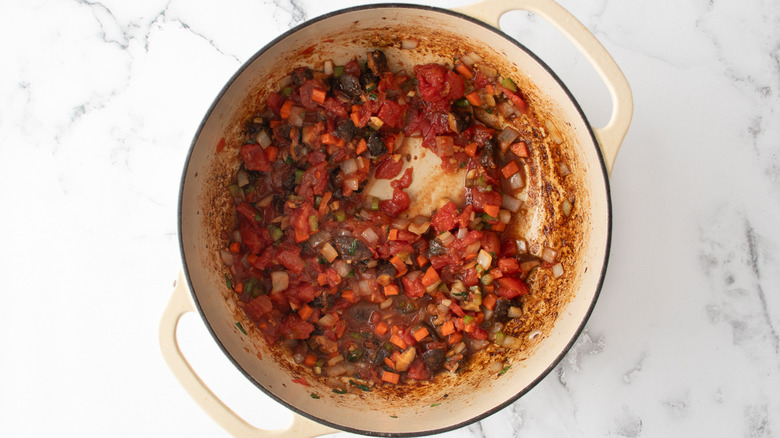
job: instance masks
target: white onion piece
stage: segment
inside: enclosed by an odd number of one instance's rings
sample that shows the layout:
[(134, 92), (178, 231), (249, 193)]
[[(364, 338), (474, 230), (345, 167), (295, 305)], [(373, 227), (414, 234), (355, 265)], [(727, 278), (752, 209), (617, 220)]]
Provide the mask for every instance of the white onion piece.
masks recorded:
[(508, 210), (501, 210), (500, 209), (498, 218), (501, 223), (507, 224), (510, 222), (511, 218), (511, 212)]
[(380, 304), (380, 309), (385, 310), (391, 307), (393, 303), (393, 299), (394, 298), (390, 297), (381, 303)]
[(228, 267), (233, 265), (234, 261), (233, 253), (226, 249), (224, 249), (220, 251), (220, 256), (223, 263)]
[(451, 233), (449, 231), (445, 231), (438, 236), (439, 239), (445, 247), (447, 247), (455, 241), (455, 236)]
[(271, 145), (272, 141), (271, 137), (269, 136), (267, 131), (264, 129), (257, 134), (256, 140), (261, 147), (265, 148)]
[(293, 79), (291, 75), (287, 75), (280, 80), (278, 84), (279, 88), (283, 88), (293, 83)]
[(557, 251), (551, 248), (547, 247), (546, 247), (542, 250), (541, 259), (548, 263), (553, 263), (557, 257), (558, 253)]
[(502, 196), (502, 207), (506, 208), (509, 212), (515, 213), (519, 210), (521, 206), (521, 202), (517, 199), (505, 193)]
[(527, 247), (527, 243), (523, 240), (519, 239), (517, 240), (516, 241), (516, 245), (518, 252), (518, 253), (523, 254), (527, 252), (528, 251)]
[(556, 263), (552, 268), (552, 272), (554, 277), (557, 278), (561, 277), (563, 275), (564, 271), (561, 263)]
[(477, 241), (471, 244), (467, 247), (465, 252), (467, 255), (476, 253), (480, 250), (481, 246), (481, 242)]
[(287, 289), (289, 285), (289, 277), (287, 272), (280, 271), (276, 271), (271, 273), (272, 287), (272, 293), (280, 292)]
[(514, 318), (521, 317), (523, 314), (522, 308), (515, 306), (511, 306), (507, 311), (507, 316)]
[(518, 138), (520, 134), (517, 131), (510, 127), (505, 127), (497, 137), (501, 151), (505, 151), (508, 147), (508, 146)]
[(330, 243), (326, 242), (323, 246), (320, 252), (330, 264), (332, 262), (339, 256), (337, 252)]
[(368, 280), (360, 280), (358, 283), (358, 291), (359, 295), (365, 296), (370, 295), (370, 284)]
[(337, 354), (337, 355), (331, 358), (327, 361), (327, 366), (332, 367), (340, 363), (344, 360), (343, 355), (339, 354)]
[(502, 344), (504, 347), (516, 349), (521, 347), (522, 343), (520, 339), (516, 337), (508, 335), (506, 336), (505, 336), (503, 341)]
[(572, 208), (573, 206), (571, 202), (568, 201), (570, 200), (564, 199), (563, 203), (562, 204), (562, 210), (565, 216), (568, 217), (571, 215)]
[(361, 235), (370, 245), (374, 245), (378, 242), (379, 238), (379, 237), (373, 229), (369, 227), (364, 230), (361, 234)]
[(471, 52), (470, 52), (465, 56), (468, 56), (473, 62), (474, 63), (481, 63), (483, 60), (480, 55), (473, 51)]
[(347, 262), (343, 260), (338, 260), (334, 265), (335, 270), (336, 270), (340, 277), (344, 278), (348, 276), (351, 270), (351, 268)]
[(477, 261), (480, 266), (485, 270), (489, 269), (492, 262), (492, 256), (488, 252), (483, 249), (481, 249), (477, 257)]
[(415, 49), (418, 45), (419, 44), (417, 40), (409, 38), (406, 38), (402, 40), (401, 44), (402, 48), (408, 50)]
[(345, 176), (346, 175), (350, 175), (356, 172), (358, 168), (357, 162), (355, 159), (351, 158), (352, 159), (345, 160), (341, 165), (341, 169)]
[(468, 229), (466, 228), (459, 228), (458, 232), (457, 233), (457, 239), (464, 239), (468, 234)]
[(325, 62), (324, 60), (323, 72), (327, 75), (329, 76), (333, 74), (334, 70), (333, 60), (326, 60)]
[(407, 229), (408, 225), (410, 224), (410, 220), (406, 218), (397, 218), (393, 220), (392, 224), (393, 228), (404, 230)]
[(339, 363), (339, 364), (329, 367), (324, 370), (325, 374), (330, 377), (334, 377), (341, 376), (347, 373), (347, 368), (343, 363)]
[(524, 186), (524, 182), (522, 176), (520, 172), (517, 172), (510, 177), (508, 181), (511, 188), (516, 190), (521, 188)]
[(556, 126), (550, 120), (546, 120), (546, 121), (545, 125), (552, 139), (555, 143), (559, 145), (562, 144), (563, 140)]
[(316, 249), (324, 243), (329, 240), (331, 236), (327, 231), (321, 230), (311, 236), (308, 241), (309, 245), (313, 248)]
[(338, 320), (337, 316), (335, 314), (331, 313), (327, 313), (319, 319), (317, 323), (319, 326), (324, 327), (331, 327), (335, 325)]
[(239, 187), (243, 187), (249, 184), (249, 180), (248, 175), (244, 170), (240, 170), (237, 174), (236, 178), (237, 184)]
[(348, 178), (344, 180), (344, 187), (345, 187), (350, 190), (355, 191), (359, 189), (359, 183), (357, 179), (358, 178)]
[(559, 166), (559, 171), (561, 176), (565, 176), (571, 173), (571, 171), (569, 168), (566, 163), (561, 163)]

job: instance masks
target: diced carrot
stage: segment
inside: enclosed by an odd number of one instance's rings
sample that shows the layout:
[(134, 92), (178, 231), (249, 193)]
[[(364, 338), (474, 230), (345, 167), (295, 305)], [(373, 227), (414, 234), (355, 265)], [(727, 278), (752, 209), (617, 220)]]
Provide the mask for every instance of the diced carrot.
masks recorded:
[(281, 108), (280, 109), (280, 114), (281, 118), (287, 120), (290, 116), (292, 106), (293, 108), (294, 103), (291, 99), (287, 99), (283, 104)]
[(277, 158), (279, 149), (275, 146), (271, 145), (265, 148), (265, 150), (266, 156), (269, 162), (273, 163)]
[(248, 261), (250, 265), (255, 263), (259, 257), (257, 255), (253, 254), (249, 254), (247, 257), (247, 261)]
[(346, 289), (341, 292), (341, 297), (346, 300), (352, 303), (356, 302), (355, 301), (355, 295), (353, 290), (349, 289)]
[(403, 260), (395, 254), (389, 261), (394, 265), (397, 271), (397, 273), (396, 277), (399, 277), (403, 275), (407, 272), (407, 268)]
[(519, 167), (516, 161), (512, 160), (504, 166), (501, 170), (503, 176), (508, 179), (519, 171)]
[(396, 284), (392, 283), (385, 286), (384, 287), (384, 293), (386, 297), (389, 296), (399, 295), (400, 291), (399, 287)]
[(239, 253), (241, 250), (241, 243), (237, 242), (232, 242), (229, 246), (229, 250), (234, 253)]
[(464, 331), (468, 333), (473, 333), (475, 330), (477, 326), (477, 324), (473, 322), (468, 323), (470, 324), (465, 324), (465, 326)]
[(464, 257), (464, 261), (467, 262), (477, 257), (478, 253), (470, 253), (472, 254), (468, 254)]
[(494, 292), (495, 288), (495, 286), (494, 284), (490, 284), (483, 287), (483, 291), (490, 293)]
[(346, 322), (343, 320), (341, 320), (337, 322), (336, 327), (336, 335), (339, 339), (340, 338), (342, 337), (346, 329)]
[(399, 382), (400, 376), (399, 374), (387, 371), (383, 371), (381, 378), (384, 381), (392, 384), (396, 384)]
[(321, 274), (319, 274), (317, 278), (317, 281), (320, 286), (322, 286), (328, 283), (327, 275), (323, 273)]
[(309, 318), (313, 313), (313, 309), (307, 304), (306, 304), (298, 310), (298, 314), (301, 319), (305, 321), (309, 319)]
[(494, 293), (489, 293), (484, 295), (482, 301), (482, 305), (486, 308), (490, 310), (494, 310), (496, 302), (497, 302), (497, 297)]
[(278, 120), (271, 120), (270, 122), (269, 120), (269, 125), (272, 129), (279, 125), (282, 122)]
[(416, 260), (419, 267), (423, 267), (424, 266), (428, 263), (428, 259), (422, 254), (421, 254), (417, 256)]
[(395, 367), (395, 363), (389, 357), (385, 357), (384, 359), (384, 363), (389, 367), (394, 369)]
[(488, 94), (493, 95), (495, 95), (495, 87), (492, 85), (494, 84), (489, 84), (485, 86), (485, 90)]
[(456, 71), (462, 75), (465, 79), (471, 79), (475, 76), (471, 70), (467, 65), (463, 63), (459, 63), (456, 67)]
[(454, 324), (452, 320), (447, 320), (441, 327), (441, 335), (443, 336), (447, 336), (453, 333), (455, 333), (455, 329)]
[(328, 212), (328, 203), (332, 197), (332, 193), (329, 191), (323, 194), (318, 210), (320, 217), (325, 216)]
[(311, 99), (315, 102), (319, 103), (320, 104), (324, 104), (326, 97), (326, 91), (318, 89), (319, 88), (313, 88), (312, 90), (312, 94)]
[(460, 332), (456, 332), (449, 335), (448, 342), (448, 344), (452, 345), (457, 343), (461, 341), (464, 335)]
[(401, 349), (404, 350), (408, 347), (408, 345), (401, 337), (396, 334), (393, 334), (390, 339), (390, 342)]
[(476, 142), (472, 143), (471, 143), (464, 147), (464, 151), (468, 156), (472, 158), (476, 156), (477, 147), (477, 143)]
[(321, 135), (320, 139), (323, 144), (339, 146), (340, 147), (344, 145), (344, 141), (341, 139), (329, 133), (325, 133)]
[(528, 157), (529, 155), (527, 146), (525, 142), (521, 141), (513, 143), (510, 147), (510, 151), (519, 157)]
[(388, 233), (388, 240), (397, 240), (398, 234), (398, 229), (392, 228), (394, 229), (390, 229)]
[(493, 224), (491, 228), (494, 231), (499, 232), (503, 232), (506, 228), (506, 224), (502, 222), (498, 222), (500, 223)]
[(413, 336), (415, 340), (419, 342), (420, 341), (429, 335), (429, 330), (425, 327), (421, 327), (413, 333)]
[(485, 315), (484, 314), (483, 312), (478, 312), (475, 318), (476, 324), (477, 326), (481, 324), (484, 320)]
[(365, 139), (361, 139), (358, 144), (356, 150), (356, 155), (360, 155), (367, 150), (367, 143)]
[(317, 360), (317, 356), (313, 353), (309, 353), (306, 357), (304, 363), (307, 367), (312, 367), (316, 364)]
[(501, 207), (497, 205), (485, 204), (483, 208), (485, 213), (492, 217), (497, 218), (500, 208)]
[(471, 105), (476, 106), (480, 106), (482, 105), (482, 101), (477, 91), (476, 91), (469, 93), (465, 96)]
[(389, 328), (388, 324), (384, 321), (380, 321), (376, 326), (375, 330), (376, 332), (379, 336), (384, 336), (382, 335), (386, 334), (389, 329)]
[(238, 283), (234, 285), (234, 290), (239, 294), (243, 292), (243, 283), (239, 283), (241, 282)]
[(431, 266), (428, 269), (422, 278), (422, 282), (425, 287), (429, 286), (439, 281), (440, 281), (440, 277), (437, 271)]

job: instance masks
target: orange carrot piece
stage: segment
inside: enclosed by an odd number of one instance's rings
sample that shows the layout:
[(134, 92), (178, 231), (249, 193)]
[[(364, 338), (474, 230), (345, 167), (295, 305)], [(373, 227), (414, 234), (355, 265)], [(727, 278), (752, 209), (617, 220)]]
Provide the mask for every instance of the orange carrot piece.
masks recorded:
[(239, 253), (241, 250), (241, 243), (237, 242), (232, 242), (229, 246), (229, 250), (234, 253)]
[(463, 63), (459, 63), (456, 67), (456, 71), (462, 75), (465, 79), (471, 79), (475, 76), (471, 70), (467, 65)]
[(485, 204), (483, 208), (485, 213), (492, 217), (497, 218), (500, 208), (498, 205)]
[(508, 179), (509, 178), (515, 174), (520, 170), (518, 165), (516, 161), (512, 160), (504, 166), (501, 170), (503, 176)]
[(269, 125), (271, 128), (275, 128), (277, 126), (282, 122), (278, 120), (271, 120), (270, 122), (269, 120)]
[(304, 363), (307, 367), (312, 367), (316, 364), (317, 360), (317, 356), (313, 353), (309, 353), (306, 357)]
[(420, 341), (429, 335), (429, 332), (426, 327), (421, 327), (413, 333), (413, 336), (415, 340), (419, 342)]
[(390, 339), (390, 342), (401, 349), (404, 350), (408, 347), (407, 343), (399, 336), (397, 334), (393, 334)]
[(481, 106), (482, 104), (482, 100), (477, 91), (476, 91), (466, 94), (466, 98), (472, 106)]
[(447, 320), (441, 327), (441, 332), (442, 336), (447, 336), (453, 334), (451, 333), (455, 333), (455, 329), (454, 324), (452, 320)]
[(525, 142), (521, 141), (512, 144), (510, 147), (511, 152), (518, 156), (519, 157), (528, 157), (529, 155), (527, 146)]
[(352, 303), (355, 303), (355, 295), (353, 290), (350, 289), (346, 289), (341, 292), (341, 297), (346, 300)]
[(356, 127), (359, 126), (359, 114), (357, 111), (353, 111), (350, 115), (350, 117), (353, 123)]
[(405, 264), (402, 259), (396, 255), (394, 255), (389, 261), (394, 265), (397, 271), (397, 273), (396, 277), (399, 277), (403, 275), (407, 272), (407, 269)]
[(384, 336), (382, 335), (386, 334), (389, 329), (389, 327), (387, 323), (383, 321), (381, 321), (376, 325), (375, 332), (380, 336)]
[(281, 118), (285, 120), (289, 118), (291, 111), (292, 106), (293, 107), (294, 103), (291, 99), (287, 99), (283, 104), (281, 108), (280, 109), (280, 114)]
[(328, 283), (327, 275), (323, 273), (324, 274), (319, 274), (317, 278), (317, 281), (320, 286), (322, 286)]
[(493, 224), (491, 228), (492, 230), (497, 232), (501, 232), (505, 231), (506, 227), (506, 224), (502, 222), (498, 222), (500, 223)]
[(318, 89), (319, 88), (313, 88), (312, 90), (312, 94), (311, 99), (315, 102), (319, 103), (320, 104), (324, 104), (326, 97), (326, 91)]
[(367, 150), (367, 143), (365, 139), (361, 139), (358, 144), (356, 150), (356, 155), (360, 155)]
[(493, 95), (495, 95), (495, 87), (492, 85), (494, 84), (489, 84), (485, 86), (485, 90), (488, 94)]
[(266, 156), (269, 162), (273, 163), (277, 158), (279, 149), (275, 146), (270, 146), (266, 147), (265, 150)]
[(456, 332), (449, 335), (448, 342), (448, 344), (452, 345), (457, 343), (461, 341), (464, 335), (460, 332)]
[(497, 297), (496, 295), (492, 293), (488, 293), (483, 297), (482, 304), (484, 307), (490, 310), (494, 310), (496, 302), (497, 302)]
[(429, 286), (435, 283), (441, 279), (437, 271), (431, 266), (428, 269), (422, 278), (422, 282), (425, 287)]
[(464, 151), (468, 156), (472, 158), (476, 156), (477, 147), (477, 143), (476, 142), (472, 143), (471, 143), (464, 147)]
[(381, 380), (392, 384), (396, 384), (399, 382), (400, 376), (399, 374), (387, 371), (383, 371), (381, 378)]
[(429, 260), (422, 254), (421, 254), (417, 256), (416, 260), (419, 267), (421, 267), (425, 266), (428, 262)]
[(319, 212), (320, 216), (324, 216), (327, 214), (328, 210), (328, 203), (332, 197), (332, 193), (329, 191), (323, 194), (321, 202), (320, 201)]
[(393, 360), (392, 361), (389, 357), (385, 357), (384, 359), (384, 363), (389, 367), (394, 369), (395, 368), (395, 364)]
[(397, 240), (398, 234), (398, 229), (392, 228), (394, 229), (390, 229), (388, 235), (388, 240)]
[(385, 286), (384, 287), (384, 293), (386, 297), (389, 296), (397, 295), (401, 292), (400, 291), (399, 287), (395, 284), (391, 283)]
[(305, 321), (309, 319), (309, 318), (313, 313), (313, 309), (307, 304), (306, 304), (298, 310), (298, 314), (301, 319)]

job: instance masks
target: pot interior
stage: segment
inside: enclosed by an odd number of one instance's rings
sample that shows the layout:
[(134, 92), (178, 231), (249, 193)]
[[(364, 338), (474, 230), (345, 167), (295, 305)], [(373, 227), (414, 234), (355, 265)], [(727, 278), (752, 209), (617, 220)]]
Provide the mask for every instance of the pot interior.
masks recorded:
[[(186, 273), (196, 304), (218, 343), (244, 373), (262, 390), (299, 413), (338, 428), (370, 434), (425, 434), (460, 427), (500, 409), (530, 389), (557, 364), (581, 330), (595, 302), (604, 273), (609, 244), (610, 217), (607, 178), (596, 141), (578, 105), (552, 72), (524, 48), (498, 31), (456, 14), (429, 8), (393, 5), (356, 8), (325, 16), (290, 31), (259, 52), (229, 82), (204, 119), (190, 151), (181, 188), (180, 237)], [(237, 155), (244, 121), (260, 109), (268, 92), (277, 88), (277, 82), (297, 65), (321, 69), (322, 61), (330, 58), (338, 66), (355, 57), (364, 60), (367, 50), (384, 49), (394, 70), (428, 62), (451, 64), (454, 57), (473, 51), (517, 82), (539, 123), (531, 159), (527, 167), (524, 207), (509, 228), (526, 238), (530, 251), (538, 253), (545, 247), (557, 249), (565, 274), (555, 279), (547, 268), (535, 276), (524, 322), (516, 327), (515, 334), (526, 340), (524, 349), (507, 351), (490, 350), (473, 358), (470, 365), (456, 374), (443, 374), (431, 382), (338, 394), (265, 342), (237, 306), (224, 278), (227, 271), (220, 261), (219, 252), (227, 243), (222, 236), (233, 228), (233, 203), (226, 189), (239, 166)], [(426, 175), (437, 175), (436, 162), (427, 165), (424, 151), (420, 151), (410, 194), (419, 209), (430, 211), (444, 186), (438, 179), (426, 180)], [(556, 144), (545, 121), (553, 122), (563, 142)], [(402, 39), (412, 38), (420, 42), (414, 50), (402, 49)], [(563, 215), (561, 206), (565, 199), (575, 204), (570, 216)], [(305, 378), (310, 387), (292, 381), (299, 378)], [(236, 323), (240, 321), (249, 335), (241, 333)], [(561, 163), (572, 172), (563, 176)], [(217, 147), (224, 137), (224, 148)]]

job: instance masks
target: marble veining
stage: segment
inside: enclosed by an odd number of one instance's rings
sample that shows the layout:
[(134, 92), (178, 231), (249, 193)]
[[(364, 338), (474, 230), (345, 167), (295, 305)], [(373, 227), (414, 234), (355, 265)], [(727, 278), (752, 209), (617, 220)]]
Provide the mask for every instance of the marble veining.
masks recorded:
[[(177, 240), (177, 200), (181, 171), (192, 137), (209, 105), (231, 75), (259, 49), (285, 31), (330, 11), (379, 1), (229, 0), (222, 2), (170, 0), (30, 0), (0, 4), (0, 199), (0, 436), (225, 436), (225, 432), (189, 398), (164, 364), (157, 345), (157, 327), (181, 263)], [(775, 0), (703, 0), (669, 1), (559, 0), (605, 45), (629, 79), (635, 99), (634, 119), (612, 173), (613, 228), (611, 258), (599, 302), (579, 339), (546, 379), (510, 406), (479, 422), (439, 435), (450, 438), (538, 437), (780, 437), (780, 11)], [(532, 49), (560, 75), (596, 126), (607, 121), (611, 107), (604, 87), (581, 56), (546, 32), (540, 17), (520, 12), (502, 19), (503, 30)], [(250, 388), (239, 373), (235, 381), (221, 377), (237, 372), (218, 353), (192, 362), (208, 379), (222, 399), (263, 427), (277, 427), (280, 406)], [(181, 330), (192, 345), (213, 346), (210, 337)], [(423, 2), (444, 8), (469, 4), (469, 0)]]

